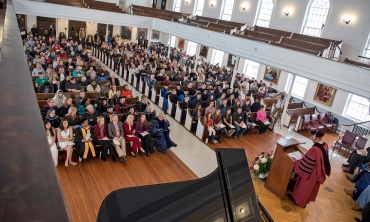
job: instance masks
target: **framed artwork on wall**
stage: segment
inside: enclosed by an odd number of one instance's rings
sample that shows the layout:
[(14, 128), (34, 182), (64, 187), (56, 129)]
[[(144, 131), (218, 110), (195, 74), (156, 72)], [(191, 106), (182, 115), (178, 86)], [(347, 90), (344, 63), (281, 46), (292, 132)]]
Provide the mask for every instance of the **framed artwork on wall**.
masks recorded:
[(184, 49), (185, 41), (184, 39), (180, 38), (179, 37), (178, 46), (179, 49)]
[(263, 79), (277, 85), (278, 84), (281, 72), (281, 70), (273, 67), (268, 66), (267, 65), (265, 70)]
[(313, 99), (318, 102), (322, 103), (328, 106), (332, 106), (333, 101), (336, 93), (337, 89), (320, 83), (318, 83)]
[(132, 32), (132, 27), (126, 26), (122, 26), (121, 31), (121, 38), (124, 39), (131, 40)]
[(208, 54), (209, 47), (202, 45), (200, 47), (200, 51), (199, 56), (205, 58), (207, 58)]
[(147, 37), (148, 29), (146, 28), (137, 28), (137, 40), (139, 40), (139, 37), (142, 36), (142, 39), (147, 39)]
[(156, 30), (152, 30), (152, 34), (151, 39), (159, 40), (160, 36), (160, 32)]
[(228, 54), (227, 67), (231, 68), (235, 68), (235, 66), (237, 62), (237, 56), (230, 54)]

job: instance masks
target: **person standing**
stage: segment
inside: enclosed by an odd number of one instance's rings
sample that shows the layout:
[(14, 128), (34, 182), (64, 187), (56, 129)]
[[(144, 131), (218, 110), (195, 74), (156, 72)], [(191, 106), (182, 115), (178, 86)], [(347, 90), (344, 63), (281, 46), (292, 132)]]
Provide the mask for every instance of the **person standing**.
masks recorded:
[(315, 200), (317, 196), (319, 191), (320, 185), (324, 183), (326, 179), (326, 176), (330, 176), (331, 170), (331, 166), (329, 161), (328, 152), (329, 149), (327, 144), (325, 142), (321, 142), (322, 138), (325, 134), (319, 131), (315, 131), (317, 132), (312, 132), (314, 144), (308, 151), (301, 159), (295, 161), (294, 171), (298, 176), (294, 189), (292, 196), (291, 195), (292, 201), (296, 205), (304, 208), (308, 203)]
[(79, 31), (79, 36), (80, 44), (83, 45), (85, 44), (86, 32), (84, 28), (81, 28)]

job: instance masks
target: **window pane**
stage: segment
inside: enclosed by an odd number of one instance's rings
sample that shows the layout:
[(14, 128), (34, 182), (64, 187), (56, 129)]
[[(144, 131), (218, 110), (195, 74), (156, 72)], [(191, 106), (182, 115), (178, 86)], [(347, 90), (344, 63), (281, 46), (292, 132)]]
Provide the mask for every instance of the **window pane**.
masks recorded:
[[(366, 57), (370, 58), (370, 33), (367, 41), (367, 45), (366, 43), (363, 53), (363, 56)], [(370, 61), (367, 59), (362, 59), (362, 62), (369, 63), (370, 63)]]
[(291, 94), (296, 97), (302, 99), (303, 99), (306, 89), (308, 81), (308, 79), (298, 76), (297, 75), (293, 84), (292, 91), (292, 93)]
[(260, 8), (258, 14), (258, 16), (256, 21), (256, 25), (258, 26), (265, 27), (269, 27), (269, 25), (273, 9), (274, 5), (272, 0), (261, 0), (260, 4)]
[(178, 12), (180, 12), (181, 2), (181, 0), (175, 0), (174, 3), (173, 11)]
[(256, 80), (257, 78), (259, 67), (260, 64), (256, 62), (245, 59), (244, 69), (243, 71), (246, 76), (247, 77), (252, 78), (253, 76)]
[(369, 109), (370, 103), (368, 99), (355, 95), (351, 94), (350, 93), (347, 101), (346, 108), (343, 114), (345, 116), (355, 120), (359, 122), (365, 121), (369, 121), (370, 120)]
[(212, 64), (217, 64), (217, 62), (220, 66), (222, 64), (223, 60), (224, 53), (223, 51), (215, 50), (214, 48), (212, 59)]
[(204, 1), (206, 0), (198, 0), (195, 5), (195, 10), (194, 14), (200, 16), (202, 16), (202, 14), (204, 6)]
[(196, 51), (197, 43), (191, 42), (189, 40), (188, 45), (187, 54), (192, 56), (192, 55), (196, 54)]
[(232, 12), (234, 5), (234, 0), (223, 0), (225, 1), (223, 10), (220, 17), (223, 20), (230, 21), (231, 19)]
[(175, 46), (176, 36), (171, 36), (171, 42), (170, 47), (174, 48)]
[(325, 24), (327, 16), (329, 11), (330, 5), (330, 1), (328, 0), (315, 0), (310, 4), (308, 5), (309, 9), (304, 22), (302, 30), (302, 34), (319, 37), (321, 37), (323, 28)]

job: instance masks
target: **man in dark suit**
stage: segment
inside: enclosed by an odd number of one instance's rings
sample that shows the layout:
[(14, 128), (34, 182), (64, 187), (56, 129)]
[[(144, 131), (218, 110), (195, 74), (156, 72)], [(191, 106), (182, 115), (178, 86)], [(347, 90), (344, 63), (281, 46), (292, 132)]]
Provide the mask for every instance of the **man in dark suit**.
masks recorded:
[(351, 154), (351, 155), (347, 161), (350, 164), (341, 164), (345, 167), (346, 167), (350, 168), (348, 170), (344, 169), (343, 170), (344, 172), (352, 174), (354, 173), (354, 169), (358, 167), (360, 167), (361, 164), (365, 164), (370, 165), (370, 147), (366, 148), (359, 151), (363, 153), (361, 154), (355, 153), (355, 152)]
[(125, 141), (123, 133), (124, 133), (123, 129), (123, 125), (121, 121), (118, 121), (118, 117), (117, 114), (112, 114), (112, 122), (108, 123), (107, 127), (109, 139), (111, 139), (121, 162), (126, 161), (126, 150)]

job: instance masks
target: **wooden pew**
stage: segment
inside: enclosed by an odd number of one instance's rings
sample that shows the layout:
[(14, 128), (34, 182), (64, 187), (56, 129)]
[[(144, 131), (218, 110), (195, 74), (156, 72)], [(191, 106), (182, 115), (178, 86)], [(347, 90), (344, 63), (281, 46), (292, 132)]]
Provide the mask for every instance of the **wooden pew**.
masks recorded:
[(246, 24), (240, 23), (230, 21), (220, 20), (221, 19), (217, 20), (217, 24), (220, 24), (233, 27), (237, 27), (237, 30), (244, 31), (245, 31), (246, 27)]
[(280, 42), (281, 45), (288, 46), (292, 47), (299, 51), (300, 51), (303, 49), (305, 51), (309, 51), (307, 50), (313, 51), (313, 54), (316, 54), (317, 51), (322, 52), (326, 49), (329, 48), (325, 45), (319, 44), (302, 41), (288, 38), (282, 38)]
[(261, 100), (261, 103), (265, 105), (265, 107), (266, 111), (270, 111), (272, 108), (274, 103), (275, 105), (278, 101), (278, 99), (272, 98), (265, 98)]
[(366, 68), (370, 69), (370, 65), (365, 63), (358, 62), (356, 61), (350, 60), (347, 58), (342, 62), (352, 65), (357, 66), (362, 68)]
[[(285, 115), (285, 116), (283, 125), (287, 127), (289, 127), (290, 123), (292, 122), (296, 122), (298, 118), (298, 116), (291, 117), (291, 116), (286, 113), (288, 112), (281, 114), (283, 115), (281, 116)], [(290, 109), (304, 108), (304, 102), (290, 102), (287, 107), (287, 110)], [(280, 117), (282, 118), (284, 118), (282, 117)]]
[(338, 45), (342, 43), (342, 41), (334, 40), (330, 39), (320, 38), (318, 37), (305, 35), (297, 33), (293, 33), (291, 37), (291, 39), (299, 40), (300, 41), (304, 41), (312, 43), (324, 45), (328, 47), (330, 46), (331, 42), (333, 42), (337, 44)]
[(254, 31), (266, 33), (279, 36), (288, 37), (290, 38), (291, 37), (293, 33), (291, 32), (289, 32), (281, 30), (274, 29), (262, 27), (257, 25), (253, 27), (253, 29)]
[[(250, 115), (250, 121), (255, 124), (253, 128), (253, 129), (255, 128), (259, 128), (259, 124), (256, 122), (257, 112), (251, 112)], [(274, 128), (274, 123), (270, 123), (269, 128), (272, 129)], [(266, 116), (269, 117), (270, 115), (270, 111), (266, 111)]]
[(290, 124), (295, 122), (296, 124), (295, 129), (297, 129), (297, 126), (300, 130), (300, 126), (299, 125), (301, 124), (299, 116), (302, 116), (306, 114), (314, 114), (316, 111), (316, 107), (310, 107), (312, 108), (303, 107), (305, 108), (287, 109), (287, 115), (291, 117), (290, 120), (289, 125), (286, 126), (289, 128)]

